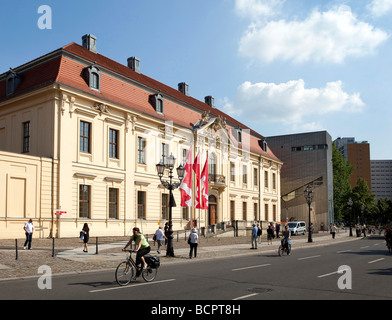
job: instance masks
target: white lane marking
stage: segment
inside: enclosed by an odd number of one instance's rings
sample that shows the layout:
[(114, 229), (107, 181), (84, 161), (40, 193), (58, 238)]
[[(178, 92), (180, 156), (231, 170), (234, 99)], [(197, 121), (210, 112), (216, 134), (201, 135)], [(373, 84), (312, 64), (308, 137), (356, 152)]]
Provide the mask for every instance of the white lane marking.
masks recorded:
[(102, 289), (95, 290), (89, 291), (91, 293), (107, 291), (122, 289), (135, 287), (149, 285), (158, 284), (162, 283), (175, 281), (177, 279), (167, 279), (169, 280), (156, 281), (152, 282), (135, 284), (131, 285), (114, 287)]
[(371, 247), (369, 246), (365, 246), (363, 247), (359, 248), (362, 249), (363, 249)]
[(318, 278), (321, 278), (329, 276), (343, 271), (347, 271), (349, 269), (342, 269), (344, 270), (337, 271), (322, 275), (319, 275)]
[(312, 256), (300, 258), (296, 259), (298, 260), (303, 260), (315, 258), (319, 257), (322, 255), (317, 255), (316, 256)]
[(255, 294), (251, 294), (244, 296), (232, 299), (235, 300), (240, 300), (244, 299), (258, 295), (258, 293), (253, 293)]
[(263, 267), (271, 265), (272, 264), (262, 264), (264, 265), (260, 265), (254, 266), (246, 267), (234, 269), (231, 270), (233, 271), (238, 271), (250, 269), (256, 268)]
[(386, 258), (382, 258), (368, 262), (368, 264), (370, 264), (380, 261), (384, 260)]
[(344, 250), (336, 252), (337, 253), (341, 253), (350, 252), (353, 250), (348, 249), (350, 250)]

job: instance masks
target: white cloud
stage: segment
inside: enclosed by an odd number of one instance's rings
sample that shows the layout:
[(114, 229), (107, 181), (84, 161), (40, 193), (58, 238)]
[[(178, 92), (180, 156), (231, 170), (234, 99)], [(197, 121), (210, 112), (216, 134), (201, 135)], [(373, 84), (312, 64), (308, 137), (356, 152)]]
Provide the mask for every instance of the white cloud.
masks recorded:
[(312, 12), (309, 17), (302, 21), (271, 21), (264, 24), (252, 23), (241, 39), (239, 45), (239, 53), (246, 57), (268, 63), (276, 60), (291, 61), (300, 63), (312, 61), (326, 63), (342, 63), (348, 56), (362, 56), (374, 53), (377, 47), (390, 36), (385, 32), (357, 19), (348, 6), (341, 5), (325, 12), (321, 12), (317, 9)]
[(270, 17), (275, 15), (281, 8), (285, 0), (235, 0), (235, 10), (237, 14), (243, 17), (252, 19), (253, 20), (258, 20), (263, 17)]
[(378, 17), (385, 15), (392, 12), (392, 0), (373, 0), (367, 7), (367, 8), (371, 13), (373, 16)]
[(324, 88), (305, 88), (305, 81), (301, 79), (279, 84), (262, 82), (253, 84), (247, 81), (240, 85), (237, 90), (235, 102), (230, 102), (227, 98), (223, 102), (223, 111), (234, 117), (240, 117), (246, 121), (253, 122), (263, 122), (280, 123), (285, 125), (289, 125), (294, 129), (302, 128), (313, 129), (321, 129), (320, 116), (333, 113), (355, 113), (363, 111), (365, 104), (361, 99), (359, 93), (350, 94), (343, 91), (342, 85), (342, 81), (328, 82)]

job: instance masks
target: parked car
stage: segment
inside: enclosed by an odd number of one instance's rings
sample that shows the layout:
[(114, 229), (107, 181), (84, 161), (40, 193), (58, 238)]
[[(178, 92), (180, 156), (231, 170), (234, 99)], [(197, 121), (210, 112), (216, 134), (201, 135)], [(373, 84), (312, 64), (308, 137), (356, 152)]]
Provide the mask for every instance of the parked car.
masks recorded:
[(306, 231), (306, 223), (303, 221), (297, 221), (299, 222), (293, 221), (295, 222), (290, 222), (288, 223), (289, 231), (290, 231), (292, 235), (296, 235), (301, 234), (305, 235)]

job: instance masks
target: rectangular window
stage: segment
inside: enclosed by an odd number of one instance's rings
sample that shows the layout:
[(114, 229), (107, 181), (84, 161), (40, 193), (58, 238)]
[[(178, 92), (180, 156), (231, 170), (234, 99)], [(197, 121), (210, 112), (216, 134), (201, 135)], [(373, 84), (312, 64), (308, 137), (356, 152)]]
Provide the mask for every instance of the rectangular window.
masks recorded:
[(142, 191), (138, 191), (138, 210), (137, 208), (138, 219), (146, 219), (146, 192)]
[(243, 184), (247, 184), (247, 166), (245, 165), (243, 165)]
[(258, 169), (256, 168), (254, 168), (254, 186), (258, 186)]
[(114, 188), (109, 188), (109, 218), (112, 219), (118, 219), (118, 189)]
[(276, 174), (274, 173), (273, 172), (272, 179), (273, 190), (276, 190)]
[(243, 202), (243, 209), (242, 207), (243, 211), (242, 209), (243, 216), (243, 220), (245, 220), (246, 222), (247, 218), (247, 202)]
[(258, 217), (258, 204), (256, 203), (254, 203), (254, 220), (259, 220)]
[(163, 100), (158, 98), (156, 101), (156, 111), (159, 113), (163, 114)]
[(23, 153), (28, 153), (30, 150), (30, 123), (29, 121), (23, 123)]
[(118, 146), (119, 148), (118, 141), (118, 130), (110, 129), (109, 130), (109, 157), (118, 159)]
[(265, 219), (268, 223), (269, 219), (268, 204), (265, 204)]
[(83, 152), (90, 153), (90, 144), (91, 128), (91, 124), (87, 122), (81, 121), (80, 122), (80, 151)]
[(138, 137), (138, 163), (141, 164), (145, 164), (145, 154), (146, 140), (144, 138), (140, 137)]
[(162, 217), (161, 215), (162, 220), (168, 220), (169, 218), (169, 194), (162, 194)]
[(79, 217), (82, 218), (90, 218), (90, 207), (91, 191), (91, 187), (87, 185), (80, 185), (79, 188)]
[(182, 207), (182, 219), (185, 220), (189, 220), (189, 207)]
[(235, 164), (234, 162), (230, 162), (230, 181), (235, 182)]
[(161, 148), (161, 158), (163, 162), (163, 164), (167, 165), (167, 160), (169, 149), (168, 150), (169, 146), (170, 145), (168, 145), (164, 143), (162, 143)]
[(266, 188), (270, 187), (269, 186), (268, 171), (265, 171), (264, 174), (264, 185), (265, 183), (264, 187)]

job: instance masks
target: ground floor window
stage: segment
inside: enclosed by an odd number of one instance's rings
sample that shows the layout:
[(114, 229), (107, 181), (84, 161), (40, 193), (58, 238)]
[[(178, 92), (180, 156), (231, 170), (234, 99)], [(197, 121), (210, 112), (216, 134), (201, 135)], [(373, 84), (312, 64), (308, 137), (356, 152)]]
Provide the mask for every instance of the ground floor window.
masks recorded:
[(90, 218), (90, 205), (91, 191), (91, 187), (87, 185), (80, 185), (79, 188), (79, 217), (82, 218)]

